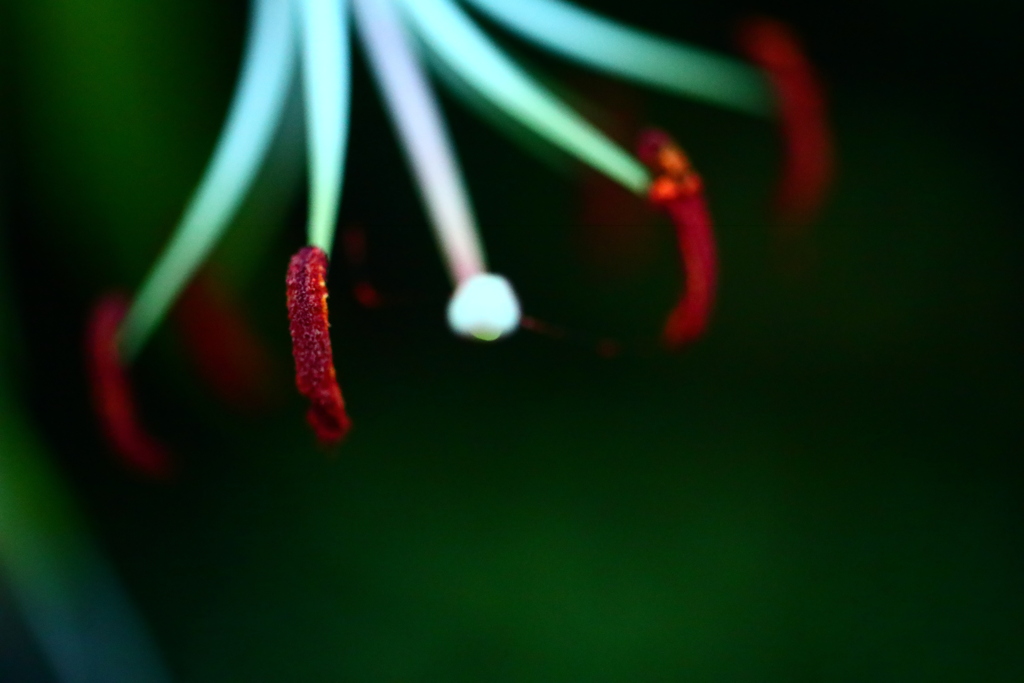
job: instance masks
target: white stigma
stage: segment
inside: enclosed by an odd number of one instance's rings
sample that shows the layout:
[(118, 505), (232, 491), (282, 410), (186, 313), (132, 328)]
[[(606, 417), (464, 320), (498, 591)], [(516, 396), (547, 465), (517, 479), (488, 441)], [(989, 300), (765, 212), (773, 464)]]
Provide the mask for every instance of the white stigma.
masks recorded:
[(515, 331), (519, 325), (521, 314), (519, 302), (508, 280), (502, 276), (489, 273), (480, 273), (464, 280), (459, 284), (448, 305), (447, 314), (449, 326), (455, 334), (483, 341), (492, 341)]

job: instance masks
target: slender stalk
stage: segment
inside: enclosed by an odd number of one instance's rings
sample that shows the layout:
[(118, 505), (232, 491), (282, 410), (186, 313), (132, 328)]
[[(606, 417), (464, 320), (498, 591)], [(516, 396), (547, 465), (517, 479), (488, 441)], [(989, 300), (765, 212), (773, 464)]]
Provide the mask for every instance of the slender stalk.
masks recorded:
[(424, 200), (451, 278), (457, 284), (472, 276), (486, 271), (485, 258), (462, 174), (438, 105), (418, 57), (412, 47), (393, 4), (388, 0), (353, 0), (355, 17), (368, 58)]
[(416, 24), (418, 32), (433, 51), (469, 84), (536, 132), (637, 194), (643, 194), (651, 181), (647, 170), (633, 157), (610, 140), (563, 102), (530, 77), (513, 61), (502, 53), (452, 0), (400, 0), (400, 4), (409, 18)]
[(347, 0), (295, 0), (302, 36), (303, 76), (306, 110), (308, 152), (310, 168), (310, 194), (308, 228), (308, 243), (320, 248), (329, 256), (332, 250), (342, 186), (344, 162), (348, 136), (351, 78)]
[(207, 168), (170, 241), (143, 283), (120, 327), (120, 348), (126, 363), (137, 355), (201, 263), (205, 260), (232, 220), (260, 168), (281, 117), (294, 65), (295, 39), (288, 0), (254, 0), (249, 36), (242, 62), (240, 78), (222, 133)]
[(465, 0), (509, 29), (551, 51), (589, 66), (652, 86), (753, 115), (773, 116), (775, 109), (766, 81), (757, 69), (737, 60), (702, 49), (666, 39), (644, 31), (628, 27), (578, 6), (560, 0)]

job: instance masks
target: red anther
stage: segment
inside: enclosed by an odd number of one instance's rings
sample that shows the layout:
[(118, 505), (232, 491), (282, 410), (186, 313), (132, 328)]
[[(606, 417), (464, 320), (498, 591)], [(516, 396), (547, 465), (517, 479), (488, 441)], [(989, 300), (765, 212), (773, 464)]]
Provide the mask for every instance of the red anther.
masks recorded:
[(717, 258), (711, 218), (704, 198), (702, 182), (683, 151), (662, 131), (653, 130), (642, 133), (638, 145), (638, 155), (656, 174), (649, 191), (650, 202), (668, 212), (676, 230), (677, 240), (685, 275), (685, 283), (678, 302), (667, 318), (663, 332), (663, 342), (671, 349), (677, 349), (701, 336), (707, 328), (715, 300), (717, 284)]
[(807, 58), (795, 33), (785, 23), (767, 18), (752, 18), (741, 23), (737, 36), (739, 47), (752, 61), (763, 69), (773, 88), (780, 118), (780, 129), (784, 150), (784, 166), (775, 201), (775, 208), (781, 223), (795, 227), (806, 225), (815, 218), (831, 186), (834, 173), (834, 148), (821, 84), (813, 66)]
[(107, 294), (95, 305), (90, 316), (86, 333), (86, 356), (94, 409), (110, 445), (126, 464), (151, 477), (164, 478), (171, 473), (171, 463), (168, 451), (143, 429), (138, 419), (133, 393), (126, 370), (121, 360), (117, 339), (118, 328), (127, 310), (127, 299), (119, 294)]
[(697, 194), (676, 199), (664, 205), (675, 224), (679, 249), (685, 271), (685, 287), (679, 300), (667, 319), (663, 333), (663, 340), (670, 349), (677, 349), (695, 340), (703, 334), (707, 328), (716, 297), (717, 281), (717, 257), (711, 219), (703, 194)]
[(263, 343), (252, 329), (243, 311), (225, 286), (211, 275), (204, 273), (198, 276), (184, 292), (175, 309), (175, 316), (185, 346), (201, 375), (214, 391), (228, 404), (244, 410), (255, 410), (266, 406), (270, 398), (270, 355)]
[(286, 281), (287, 303), (293, 354), (295, 360), (297, 389), (311, 402), (306, 417), (320, 442), (326, 445), (336, 444), (344, 438), (351, 425), (336, 377), (329, 332), (326, 279), (328, 263), (326, 253), (318, 247), (308, 246), (299, 250), (290, 260)]

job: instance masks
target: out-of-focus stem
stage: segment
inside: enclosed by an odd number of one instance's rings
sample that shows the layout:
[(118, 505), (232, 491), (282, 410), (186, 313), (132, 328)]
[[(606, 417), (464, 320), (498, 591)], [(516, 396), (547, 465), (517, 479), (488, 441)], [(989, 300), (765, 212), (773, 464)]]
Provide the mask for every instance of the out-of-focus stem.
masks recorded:
[(737, 60), (702, 49), (663, 38), (622, 24), (562, 0), (467, 0), (491, 17), (522, 36), (556, 53), (613, 74), (666, 90), (753, 115), (770, 116), (775, 110), (764, 78), (757, 70)]
[(456, 73), (485, 96), (539, 134), (636, 193), (644, 194), (651, 178), (643, 165), (586, 121), (563, 102), (546, 90), (499, 50), (451, 0), (401, 0), (402, 7), (417, 27), (418, 32), (433, 51)]
[(439, 108), (419, 60), (410, 43), (392, 3), (387, 0), (353, 0), (356, 20), (371, 65), (427, 207), (439, 246), (444, 254), (449, 274), (455, 284), (486, 270), (485, 257), (462, 174)]
[(294, 66), (296, 47), (289, 0), (255, 0), (239, 83), (222, 134), (205, 173), (168, 244), (143, 283), (120, 327), (120, 347), (124, 361), (129, 363), (139, 352), (199, 266), (206, 258), (234, 217), (261, 166), (281, 116)]

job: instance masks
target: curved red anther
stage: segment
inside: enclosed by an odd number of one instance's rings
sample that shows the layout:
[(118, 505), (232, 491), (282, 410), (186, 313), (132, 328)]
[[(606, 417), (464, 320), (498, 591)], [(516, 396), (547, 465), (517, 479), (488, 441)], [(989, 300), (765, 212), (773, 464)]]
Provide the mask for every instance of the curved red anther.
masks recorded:
[(671, 349), (677, 349), (696, 340), (707, 330), (715, 301), (717, 286), (717, 254), (710, 215), (702, 192), (693, 195), (677, 199), (665, 205), (666, 210), (672, 218), (676, 228), (678, 246), (685, 271), (685, 283), (684, 290), (666, 322), (663, 333), (663, 341)]
[(708, 326), (716, 295), (717, 283), (717, 256), (711, 218), (704, 197), (702, 180), (693, 168), (685, 154), (666, 133), (656, 130), (643, 132), (638, 143), (638, 155), (651, 169), (655, 175), (649, 191), (649, 201), (667, 212), (675, 227), (680, 255), (685, 274), (685, 282), (677, 303), (667, 318), (663, 332), (663, 342), (671, 349), (677, 349), (693, 341), (702, 335)]
[(317, 247), (307, 246), (297, 252), (290, 260), (286, 281), (287, 306), (296, 372), (296, 384), (300, 393), (311, 401), (307, 419), (320, 442), (326, 445), (336, 444), (344, 438), (351, 426), (336, 377), (329, 332), (326, 279), (328, 262), (325, 252)]
[(117, 340), (118, 328), (127, 310), (127, 299), (120, 294), (108, 294), (98, 301), (91, 313), (86, 331), (86, 356), (94, 409), (111, 447), (127, 465), (151, 477), (160, 478), (168, 476), (171, 471), (171, 461), (168, 451), (142, 428), (137, 415), (134, 397), (126, 369), (121, 360)]
[(737, 33), (738, 45), (748, 58), (763, 69), (774, 91), (780, 119), (780, 129), (784, 150), (784, 165), (775, 200), (775, 208), (780, 222), (793, 227), (800, 227), (812, 221), (819, 211), (831, 186), (834, 174), (834, 143), (828, 120), (822, 86), (813, 66), (806, 57), (801, 44), (794, 32), (783, 22), (763, 17), (748, 19), (742, 22)]

